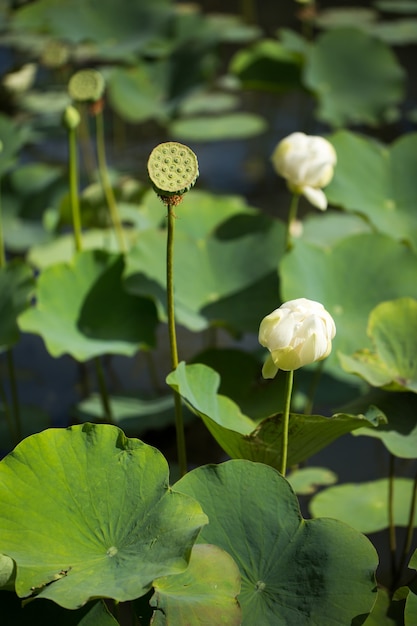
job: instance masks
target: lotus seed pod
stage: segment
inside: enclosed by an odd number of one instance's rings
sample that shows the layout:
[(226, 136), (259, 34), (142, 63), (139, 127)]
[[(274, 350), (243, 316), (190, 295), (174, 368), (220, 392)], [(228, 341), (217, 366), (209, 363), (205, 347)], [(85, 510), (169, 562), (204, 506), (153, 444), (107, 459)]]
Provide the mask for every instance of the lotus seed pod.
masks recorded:
[(80, 115), (78, 111), (72, 106), (70, 105), (66, 107), (63, 116), (63, 123), (67, 130), (73, 130), (79, 126), (80, 120)]
[(96, 102), (102, 97), (105, 87), (105, 82), (103, 77), (98, 71), (91, 69), (77, 71), (71, 78), (68, 85), (68, 91), (70, 96), (74, 101), (85, 102)]
[(163, 198), (168, 197), (181, 196), (193, 187), (199, 175), (197, 156), (188, 146), (175, 142), (166, 142), (155, 147), (151, 153), (148, 162), (148, 172), (150, 180), (156, 193)]

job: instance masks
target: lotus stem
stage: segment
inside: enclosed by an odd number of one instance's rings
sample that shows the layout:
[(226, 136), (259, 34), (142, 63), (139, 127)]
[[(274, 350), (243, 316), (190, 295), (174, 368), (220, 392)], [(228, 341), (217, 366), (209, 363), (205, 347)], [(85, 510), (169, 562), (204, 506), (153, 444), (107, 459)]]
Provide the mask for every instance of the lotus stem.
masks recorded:
[(286, 379), (285, 380), (285, 389), (284, 393), (285, 397), (285, 401), (283, 413), (282, 430), (281, 462), (281, 474), (285, 477), (286, 473), (288, 452), (289, 426), (289, 420), (294, 374), (292, 370), (285, 372)]
[[(173, 205), (168, 200), (167, 205), (168, 231), (167, 236), (167, 257), (166, 270), (168, 327), (171, 356), (171, 364), (174, 371), (177, 367), (179, 362), (177, 344), (175, 319), (174, 296), (173, 261), (174, 239), (175, 217), (172, 209)], [(187, 464), (182, 404), (180, 395), (174, 390), (176, 434), (178, 459), (181, 477), (187, 473)]]
[(102, 108), (99, 108), (95, 113), (96, 127), (96, 142), (98, 165), (100, 178), (110, 213), (110, 216), (120, 250), (124, 254), (127, 250), (122, 225), (116, 201), (111, 184), (108, 172), (105, 147), (104, 118)]
[(397, 578), (396, 555), (397, 544), (396, 539), (396, 533), (394, 515), (394, 493), (395, 471), (395, 458), (393, 454), (390, 454), (389, 463), (388, 493), (388, 509), (389, 531), (389, 540), (390, 562), (392, 586), (394, 584)]

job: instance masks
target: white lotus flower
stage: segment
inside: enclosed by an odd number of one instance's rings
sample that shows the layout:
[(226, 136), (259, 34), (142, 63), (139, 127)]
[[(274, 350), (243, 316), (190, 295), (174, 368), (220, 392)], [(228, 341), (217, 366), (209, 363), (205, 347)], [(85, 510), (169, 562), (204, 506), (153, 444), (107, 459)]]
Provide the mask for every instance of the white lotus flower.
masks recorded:
[(270, 354), (263, 367), (262, 374), (264, 378), (273, 378), (280, 369), (287, 371), (295, 370), (301, 367), (326, 358), (331, 353), (332, 341), (336, 333), (334, 320), (321, 303), (303, 298), (299, 298), (285, 303), (264, 318), (260, 324), (259, 333), (259, 343), (268, 349)]
[(327, 209), (327, 199), (322, 189), (332, 180), (337, 157), (334, 147), (325, 138), (318, 136), (310, 136), (300, 132), (294, 132), (279, 142), (272, 155), (272, 163), (277, 173), (286, 179), (289, 189), (294, 193), (302, 194), (318, 209), (323, 210)]

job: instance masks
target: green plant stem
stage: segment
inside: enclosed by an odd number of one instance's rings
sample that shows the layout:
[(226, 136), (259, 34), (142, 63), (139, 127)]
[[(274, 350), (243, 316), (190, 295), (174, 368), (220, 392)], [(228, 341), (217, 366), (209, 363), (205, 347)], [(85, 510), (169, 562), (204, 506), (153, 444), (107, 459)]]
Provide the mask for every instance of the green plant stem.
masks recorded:
[(284, 477), (286, 475), (288, 451), (288, 441), (289, 421), (293, 382), (293, 370), (284, 373), (286, 377), (285, 384), (285, 389), (284, 394), (285, 398), (285, 402), (283, 414), (282, 431), (281, 462), (281, 473)]
[(1, 193), (1, 187), (0, 190), (0, 268), (4, 268), (6, 264), (5, 248), (4, 243), (4, 238), (2, 220), (2, 214)]
[(6, 352), (7, 363), (10, 382), (11, 399), (16, 433), (17, 440), (20, 441), (22, 438), (22, 431), (20, 411), (15, 371), (13, 352), (10, 347)]
[(394, 590), (397, 584), (406, 564), (407, 557), (410, 551), (412, 543), (414, 532), (415, 509), (417, 500), (417, 473), (415, 474), (413, 485), (413, 490), (410, 505), (409, 518), (408, 520), (406, 536), (397, 572), (397, 577), (395, 581), (394, 579), (393, 590)]
[(288, 216), (286, 234), (285, 246), (286, 250), (290, 250), (292, 246), (291, 233), (291, 229), (292, 225), (296, 219), (298, 209), (299, 199), (299, 194), (293, 193), (290, 205)]
[(395, 470), (395, 459), (394, 455), (390, 454), (389, 463), (388, 495), (388, 509), (389, 531), (389, 543), (390, 559), (391, 579), (393, 584), (397, 578), (396, 555), (397, 544), (396, 539), (396, 533), (394, 515), (394, 492)]
[[(172, 206), (168, 204), (167, 216), (168, 220), (167, 248), (166, 270), (168, 327), (171, 355), (171, 361), (172, 369), (175, 370), (179, 364), (177, 345), (175, 320), (174, 297), (173, 262), (174, 238), (175, 217), (172, 210)], [(178, 460), (181, 476), (185, 475), (187, 471), (187, 462), (181, 396), (174, 390), (175, 414), (177, 448)]]
[(105, 379), (101, 358), (97, 357), (94, 359), (95, 365), (97, 378), (100, 394), (104, 416), (107, 422), (111, 424), (113, 423), (113, 418), (110, 400)]
[(76, 133), (75, 129), (69, 129), (68, 132), (69, 160), (68, 168), (70, 201), (74, 234), (75, 246), (77, 252), (81, 251), (82, 247), (82, 237), (81, 233), (82, 229), (78, 190), (78, 161), (77, 152)]
[(117, 205), (109, 177), (106, 158), (105, 145), (104, 120), (103, 112), (100, 110), (95, 114), (96, 124), (96, 142), (98, 165), (100, 178), (110, 213), (110, 216), (120, 250), (124, 254), (127, 250), (124, 237), (123, 229)]

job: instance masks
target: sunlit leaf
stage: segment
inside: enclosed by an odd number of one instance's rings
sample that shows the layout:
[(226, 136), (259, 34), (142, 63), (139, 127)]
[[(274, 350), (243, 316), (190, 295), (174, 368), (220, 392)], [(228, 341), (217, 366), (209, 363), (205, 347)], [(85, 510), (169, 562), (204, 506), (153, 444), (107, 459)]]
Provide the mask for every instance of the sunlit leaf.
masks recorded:
[(339, 131), (329, 138), (336, 149), (338, 160), (334, 178), (325, 191), (330, 203), (340, 206), (347, 210), (361, 214), (373, 224), (377, 230), (399, 239), (409, 241), (417, 248), (417, 219), (415, 209), (415, 200), (417, 196), (417, 183), (414, 173), (415, 156), (417, 149), (417, 133), (405, 134), (390, 146), (383, 145), (375, 141), (347, 131)]
[[(310, 509), (313, 517), (331, 517), (343, 521), (363, 533), (374, 533), (389, 527), (389, 516), (388, 503), (389, 483), (388, 479), (380, 479), (374, 481), (339, 485), (330, 487), (320, 492), (313, 497), (310, 503)], [(395, 478), (394, 483), (394, 524), (398, 526), (407, 526), (409, 521), (410, 505), (413, 488), (413, 480), (404, 478)]]
[(209, 523), (199, 536), (198, 542), (212, 543), (229, 552), (239, 566), (242, 578), (242, 589), (238, 599), (242, 608), (242, 626), (276, 624), (278, 615), (282, 623), (313, 624), (351, 623), (355, 617), (369, 613), (376, 598), (373, 572), (377, 565), (377, 555), (369, 541), (357, 532), (335, 520), (302, 520), (297, 499), (287, 481), (275, 470), (262, 464), (236, 460), (222, 464), (202, 467), (190, 472), (175, 485), (177, 489), (198, 499), (210, 519)]
[(403, 298), (396, 300), (383, 302), (373, 309), (369, 317), (367, 332), (374, 346), (374, 352), (365, 351), (359, 352), (350, 357), (339, 355), (342, 365), (346, 371), (360, 375), (372, 385), (380, 387), (386, 387), (417, 392), (417, 300), (409, 298)]
[(40, 335), (51, 355), (58, 356), (66, 353), (72, 355), (79, 360), (86, 360), (98, 355), (106, 353), (133, 355), (141, 346), (154, 344), (154, 333), (157, 323), (155, 307), (150, 300), (134, 296), (125, 292), (122, 287), (121, 278), (124, 266), (123, 256), (97, 251), (86, 251), (76, 255), (71, 263), (56, 264), (45, 269), (39, 277), (36, 292), (36, 305), (23, 313), (19, 319), (19, 325), (22, 330)]
[[(264, 463), (278, 469), (281, 467), (281, 447), (283, 428), (282, 411), (284, 403), (284, 395), (277, 397), (277, 407), (274, 415), (259, 422), (243, 414), (238, 406), (230, 398), (217, 394), (219, 383), (219, 375), (212, 369), (202, 364), (187, 365), (183, 362), (167, 377), (167, 381), (184, 399), (193, 412), (201, 418), (213, 436), (228, 455), (233, 458), (241, 458)], [(289, 428), (288, 465), (295, 465), (305, 460), (342, 435), (367, 425), (377, 425), (380, 419), (385, 419), (376, 411), (371, 411), (368, 415), (359, 415), (337, 414), (330, 418), (317, 415), (291, 414)]]
[(215, 624), (224, 624), (228, 626), (239, 626), (241, 622), (241, 610), (236, 598), (240, 590), (240, 573), (236, 564), (228, 553), (215, 545), (200, 544), (193, 546), (189, 566), (184, 573), (157, 579), (153, 585), (155, 591), (150, 604), (156, 611), (152, 620), (152, 626), (167, 626), (171, 624), (187, 624), (187, 626), (211, 626)]
[(191, 548), (201, 527), (208, 521), (198, 503), (168, 486), (168, 464), (160, 452), (136, 439), (127, 439), (121, 430), (113, 426), (87, 424), (66, 429), (50, 429), (26, 439), (0, 463), (0, 489), (3, 506), (0, 516), (0, 551), (14, 559), (17, 565), (16, 590), (20, 597), (33, 596), (49, 599), (66, 608), (75, 609), (94, 597), (109, 597), (121, 601), (137, 598), (150, 590), (154, 578), (183, 571), (187, 566)]
[(400, 103), (405, 93), (405, 73), (390, 48), (380, 41), (355, 28), (337, 28), (320, 35), (311, 50), (306, 63), (304, 78), (306, 86), (316, 94), (319, 103), (316, 115), (319, 119), (337, 127), (352, 124), (361, 124), (375, 125), (391, 119), (392, 112)]

